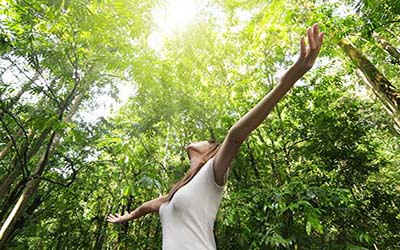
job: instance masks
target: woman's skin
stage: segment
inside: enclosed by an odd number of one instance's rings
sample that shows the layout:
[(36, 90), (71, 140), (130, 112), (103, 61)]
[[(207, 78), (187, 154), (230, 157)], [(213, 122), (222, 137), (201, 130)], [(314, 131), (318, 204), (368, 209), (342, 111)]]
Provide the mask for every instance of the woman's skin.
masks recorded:
[[(227, 177), (232, 162), (240, 147), (254, 129), (256, 129), (265, 119), (278, 102), (304, 74), (308, 72), (313, 66), (321, 48), (324, 36), (324, 32), (319, 32), (318, 25), (314, 24), (311, 28), (307, 28), (306, 32), (308, 41), (308, 45), (306, 48), (304, 36), (300, 40), (300, 54), (297, 60), (284, 74), (281, 78), (277, 86), (271, 91), (254, 107), (248, 112), (235, 124), (230, 128), (220, 148), (216, 154), (214, 160), (214, 170), (215, 182), (219, 185), (223, 186), (226, 182)], [(107, 220), (113, 223), (122, 223), (126, 221), (138, 218), (148, 213), (154, 212), (158, 212), (162, 203), (165, 202), (168, 195), (165, 195), (144, 203), (132, 212), (122, 216), (119, 214), (114, 215), (110, 214)], [(205, 152), (209, 146), (208, 141), (193, 142), (185, 148), (190, 158), (190, 167), (196, 166), (201, 160), (201, 153)]]

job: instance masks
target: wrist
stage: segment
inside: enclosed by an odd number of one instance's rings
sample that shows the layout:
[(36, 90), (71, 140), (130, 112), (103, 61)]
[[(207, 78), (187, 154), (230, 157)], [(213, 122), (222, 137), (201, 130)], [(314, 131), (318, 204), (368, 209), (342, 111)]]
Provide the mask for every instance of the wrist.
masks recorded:
[(127, 214), (126, 218), (127, 220), (131, 220), (139, 218), (142, 215), (143, 211), (142, 213), (143, 208), (141, 207), (136, 208), (134, 211), (130, 212), (132, 213)]
[(298, 76), (298, 78), (300, 78), (310, 70), (310, 68), (302, 64), (298, 63), (294, 63), (289, 69), (290, 70), (294, 73), (293, 74)]
[(307, 70), (300, 66), (296, 64), (293, 64), (283, 75), (280, 79), (280, 83), (286, 85), (291, 86), (295, 84), (307, 71)]
[(132, 212), (127, 214), (123, 216), (124, 223), (126, 221), (128, 221), (134, 219), (134, 215), (135, 211)]

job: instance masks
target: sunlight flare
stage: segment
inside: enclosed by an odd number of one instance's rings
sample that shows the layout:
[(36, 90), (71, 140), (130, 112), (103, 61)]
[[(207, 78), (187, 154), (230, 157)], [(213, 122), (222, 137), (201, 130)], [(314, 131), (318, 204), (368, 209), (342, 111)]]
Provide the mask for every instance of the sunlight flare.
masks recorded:
[(153, 32), (149, 35), (148, 39), (148, 43), (150, 47), (156, 50), (160, 50), (162, 47), (164, 38), (172, 35), (177, 32), (184, 30), (188, 25), (195, 22), (196, 18), (203, 7), (205, 6), (206, 2), (205, 0), (166, 0), (163, 5), (159, 7), (152, 10), (152, 14), (155, 25)]

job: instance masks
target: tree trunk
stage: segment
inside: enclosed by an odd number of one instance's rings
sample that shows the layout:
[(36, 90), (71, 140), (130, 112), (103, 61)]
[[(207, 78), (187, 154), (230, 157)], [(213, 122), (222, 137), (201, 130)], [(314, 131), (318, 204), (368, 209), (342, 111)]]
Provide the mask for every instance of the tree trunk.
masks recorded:
[[(51, 135), (44, 154), (42, 156), (33, 174), (33, 179), (29, 180), (22, 194), (0, 230), (0, 249), (2, 249), (8, 241), (10, 236), (15, 233), (16, 227), (16, 223), (21, 217), (25, 207), (28, 201), (32, 195), (36, 192), (40, 182), (40, 178), (44, 171), (47, 164), (48, 160), (54, 153), (55, 149), (58, 145), (60, 138), (54, 131)], [(76, 97), (69, 113), (65, 116), (64, 121), (68, 122), (76, 112), (84, 96), (84, 92)], [(60, 112), (60, 117), (62, 120), (62, 115), (66, 109), (68, 103), (65, 103), (64, 108)]]
[(246, 144), (249, 154), (250, 165), (254, 173), (257, 180), (260, 180), (260, 174), (258, 170), (258, 167), (257, 162), (253, 153), (253, 151), (252, 147), (251, 147), (249, 142), (244, 143)]
[(400, 64), (400, 52), (393, 46), (387, 41), (381, 37), (380, 37), (378, 33), (375, 32), (374, 31), (372, 35), (378, 43), (393, 57), (393, 61), (397, 64)]
[[(5, 157), (10, 151), (13, 145), (13, 141), (11, 139), (6, 145), (4, 149), (1, 151), (0, 152), (0, 161), (4, 159)], [(14, 137), (14, 140), (17, 141), (20, 137), (22, 135), (22, 131), (21, 129), (19, 130), (18, 131)]]
[(6, 214), (8, 213), (12, 206), (17, 201), (18, 197), (19, 196), (20, 196), (28, 180), (27, 178), (22, 178), (14, 187), (13, 191), (10, 194), (4, 201), (0, 212), (0, 222), (3, 222)]
[(55, 137), (55, 132), (53, 132), (48, 143), (46, 151), (42, 156), (34, 173), (33, 179), (29, 180), (22, 194), (11, 212), (2, 227), (0, 231), (0, 249), (3, 249), (10, 236), (13, 234), (16, 229), (17, 225), (16, 221), (19, 221), (22, 216), (22, 213), (27, 203), (30, 198), (36, 191), (40, 182), (40, 178), (48, 161), (50, 153)]
[(103, 247), (104, 238), (105, 234), (105, 228), (107, 221), (105, 220), (104, 219), (101, 214), (99, 214), (97, 220), (97, 227), (95, 236), (96, 240), (95, 241), (94, 248), (92, 249), (102, 249)]
[[(109, 210), (110, 212), (111, 205), (112, 207), (111, 202), (107, 201), (106, 202), (107, 204), (105, 212), (100, 208), (104, 207), (100, 202), (96, 218), (97, 222), (97, 226), (95, 238), (96, 238), (95, 243), (93, 249), (101, 249), (103, 248), (104, 240), (106, 233), (107, 227), (107, 223), (108, 223), (106, 218), (108, 213)], [(132, 211), (130, 210), (128, 209), (128, 211)]]
[(379, 71), (351, 42), (346, 39), (342, 39), (339, 43), (339, 46), (344, 50), (346, 54), (358, 68), (358, 72), (361, 76), (363, 80), (373, 91), (376, 95), (381, 101), (386, 109), (393, 118), (395, 123), (396, 129), (400, 132), (400, 121), (399, 117), (400, 113), (400, 91), (395, 88)]
[[(0, 198), (4, 196), (10, 192), (11, 187), (12, 183), (14, 183), (16, 178), (22, 173), (21, 170), (24, 166), (18, 165), (18, 161), (15, 162), (17, 163), (12, 165), (15, 165), (11, 167), (11, 173), (3, 177), (2, 182), (0, 182)], [(27, 153), (25, 159), (26, 160), (25, 165), (27, 165), (30, 160), (39, 150), (42, 146), (45, 140), (48, 136), (51, 131), (51, 128), (48, 128), (43, 131), (35, 142), (30, 148), (31, 148)], [(84, 92), (80, 93), (75, 99), (70, 111), (64, 119), (64, 122), (70, 122), (72, 117), (76, 112), (78, 108), (81, 103), (84, 96)], [(56, 142), (57, 144), (60, 139), (57, 135)], [(29, 134), (33, 136), (34, 132)]]
[(9, 193), (11, 185), (19, 175), (20, 173), (19, 168), (13, 168), (10, 173), (5, 175), (2, 179), (0, 185), (0, 198), (4, 198), (2, 197)]
[[(44, 200), (40, 195), (39, 195), (35, 197), (34, 200), (30, 206), (26, 209), (26, 216), (22, 216), (16, 223), (15, 228), (18, 229), (23, 227), (25, 223), (27, 218), (33, 214), (33, 213), (40, 205)], [(13, 234), (11, 234), (7, 241), (9, 242), (16, 236), (18, 231), (16, 230), (14, 230)]]
[[(22, 172), (21, 169), (26, 168), (30, 160), (39, 150), (50, 133), (52, 129), (48, 128), (43, 131), (42, 132), (39, 137), (35, 142), (30, 148), (30, 149), (26, 154), (24, 158), (24, 162), (23, 163), (17, 160), (13, 161), (15, 162), (11, 164), (11, 172), (5, 177), (5, 181), (1, 183), (0, 184), (0, 197), (2, 197), (9, 193), (11, 189), (11, 185), (15, 182), (16, 178), (18, 178)], [(31, 133), (31, 134), (33, 138), (34, 133)]]

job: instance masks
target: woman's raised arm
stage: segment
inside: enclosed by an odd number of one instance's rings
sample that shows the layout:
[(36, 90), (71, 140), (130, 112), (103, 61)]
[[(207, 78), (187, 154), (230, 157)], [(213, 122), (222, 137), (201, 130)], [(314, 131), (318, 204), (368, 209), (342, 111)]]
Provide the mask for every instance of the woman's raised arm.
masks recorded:
[(253, 130), (257, 128), (264, 120), (278, 102), (303, 75), (312, 68), (320, 50), (323, 41), (324, 33), (320, 33), (316, 24), (314, 24), (312, 28), (307, 28), (308, 46), (307, 48), (305, 44), (304, 37), (301, 37), (300, 42), (300, 54), (298, 59), (284, 74), (281, 78), (278, 85), (271, 91), (253, 108), (248, 112), (235, 124), (231, 127), (214, 160), (214, 168), (215, 180), (217, 184), (221, 185), (225, 184), (227, 170), (228, 170), (239, 148)]

